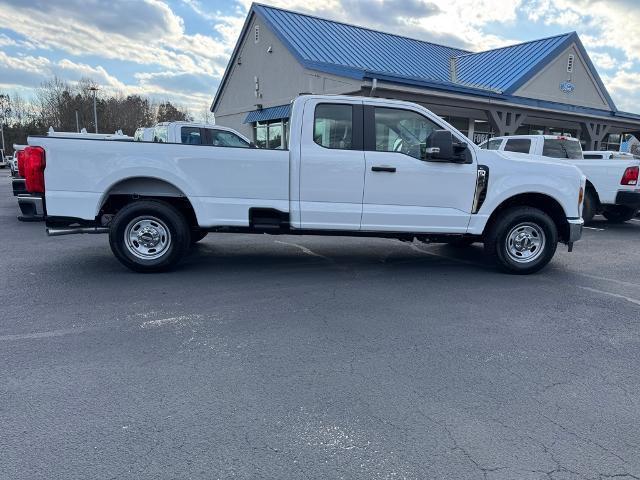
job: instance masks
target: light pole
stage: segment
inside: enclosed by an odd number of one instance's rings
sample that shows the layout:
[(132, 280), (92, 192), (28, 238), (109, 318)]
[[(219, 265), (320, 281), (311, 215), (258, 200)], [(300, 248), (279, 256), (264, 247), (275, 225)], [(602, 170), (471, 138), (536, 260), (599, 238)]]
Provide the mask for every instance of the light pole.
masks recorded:
[(5, 94), (0, 94), (0, 135), (2, 143), (2, 150), (4, 153), (5, 149), (4, 125), (6, 118), (11, 112), (10, 101), (10, 97)]
[(88, 90), (93, 92), (93, 103), (94, 115), (95, 133), (98, 133), (98, 127), (97, 114), (96, 101), (97, 91), (99, 90), (97, 86), (90, 86)]

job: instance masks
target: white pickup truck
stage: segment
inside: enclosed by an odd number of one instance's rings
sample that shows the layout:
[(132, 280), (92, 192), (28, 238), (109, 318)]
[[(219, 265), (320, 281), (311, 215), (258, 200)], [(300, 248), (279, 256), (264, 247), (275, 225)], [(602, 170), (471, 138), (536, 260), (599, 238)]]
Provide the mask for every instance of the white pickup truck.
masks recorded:
[(587, 178), (586, 189), (582, 216), (586, 223), (590, 222), (596, 214), (600, 213), (612, 223), (620, 223), (630, 220), (640, 208), (640, 189), (638, 185), (638, 179), (640, 168), (640, 160), (631, 155), (617, 155), (606, 158), (593, 154), (599, 152), (583, 152), (579, 140), (572, 137), (544, 135), (517, 135), (515, 136), (495, 137), (481, 144), (481, 148), (503, 151), (512, 156), (531, 155), (560, 159), (567, 163), (578, 167)]
[[(156, 124), (153, 128), (151, 135), (143, 129), (139, 136), (138, 141), (146, 141), (150, 135), (150, 141), (164, 143), (179, 143), (193, 145), (210, 145), (214, 146), (248, 148), (252, 146), (249, 140), (238, 132), (230, 128), (204, 123), (180, 121), (174, 121), (172, 122), (163, 122)], [(142, 129), (138, 129), (137, 133)]]
[(559, 241), (571, 246), (582, 234), (581, 204), (586, 180), (576, 167), (569, 165), (508, 160), (504, 153), (479, 149), (453, 127), (425, 108), (411, 103), (374, 98), (306, 95), (294, 99), (290, 121), (290, 139), (288, 151), (194, 145), (71, 139), (31, 136), (25, 151), (27, 189), (45, 198), (47, 233), (52, 236), (76, 233), (108, 233), (113, 254), (128, 268), (144, 272), (163, 270), (175, 265), (192, 243), (210, 232), (230, 232), (388, 237), (408, 241), (483, 241), (487, 252), (507, 273), (535, 273), (552, 259)]

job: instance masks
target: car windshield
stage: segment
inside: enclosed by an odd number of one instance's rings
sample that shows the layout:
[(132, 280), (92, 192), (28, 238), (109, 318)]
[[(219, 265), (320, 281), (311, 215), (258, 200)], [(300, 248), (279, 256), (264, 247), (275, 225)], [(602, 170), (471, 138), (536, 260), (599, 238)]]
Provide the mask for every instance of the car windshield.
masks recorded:
[(583, 157), (581, 146), (579, 141), (560, 138), (556, 139), (545, 139), (542, 155), (545, 156), (554, 158), (575, 159), (582, 159)]

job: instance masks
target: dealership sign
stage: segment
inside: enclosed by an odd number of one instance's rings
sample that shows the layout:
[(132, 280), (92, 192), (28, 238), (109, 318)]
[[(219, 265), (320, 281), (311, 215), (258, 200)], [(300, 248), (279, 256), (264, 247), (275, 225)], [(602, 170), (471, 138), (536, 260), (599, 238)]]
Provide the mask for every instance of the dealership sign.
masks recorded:
[(567, 93), (571, 93), (575, 90), (575, 86), (572, 82), (568, 81), (567, 81), (560, 83), (559, 87), (562, 92)]

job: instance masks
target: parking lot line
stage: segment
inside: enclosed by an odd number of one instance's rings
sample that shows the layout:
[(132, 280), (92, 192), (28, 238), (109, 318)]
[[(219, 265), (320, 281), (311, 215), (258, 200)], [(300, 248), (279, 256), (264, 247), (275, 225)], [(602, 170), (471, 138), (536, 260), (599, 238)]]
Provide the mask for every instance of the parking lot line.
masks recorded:
[(35, 339), (48, 338), (69, 335), (84, 333), (88, 331), (96, 330), (98, 328), (73, 328), (69, 329), (61, 329), (43, 332), (37, 332), (22, 334), (16, 334), (4, 335), (0, 336), (0, 341), (22, 340), (29, 339)]
[(588, 227), (587, 226), (583, 227), (583, 228), (596, 231), (605, 231), (606, 229), (599, 228), (593, 227)]
[(640, 300), (622, 295), (614, 293), (588, 287), (578, 285), (577, 287), (584, 290), (609, 296), (625, 300), (629, 302), (640, 306)]

